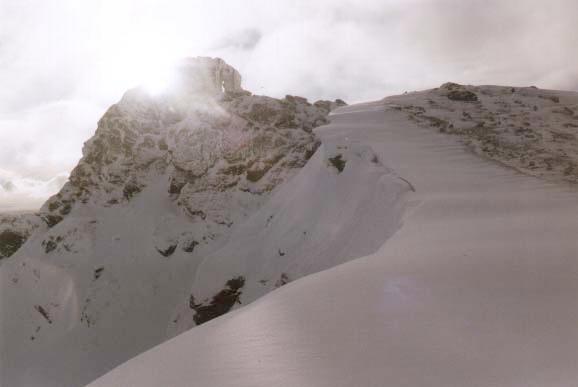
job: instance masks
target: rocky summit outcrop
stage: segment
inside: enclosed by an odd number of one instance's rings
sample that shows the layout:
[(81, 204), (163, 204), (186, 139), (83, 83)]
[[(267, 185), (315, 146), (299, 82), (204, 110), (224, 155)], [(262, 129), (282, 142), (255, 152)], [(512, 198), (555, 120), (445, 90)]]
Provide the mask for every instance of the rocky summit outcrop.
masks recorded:
[(47, 202), (42, 211), (64, 217), (74, 209), (88, 204), (108, 207), (121, 205), (135, 199), (144, 188), (161, 178), (167, 196), (189, 217), (229, 226), (235, 221), (235, 208), (226, 208), (232, 196), (260, 196), (269, 192), (307, 162), (318, 146), (311, 129), (327, 122), (327, 115), (332, 108), (346, 104), (342, 101), (321, 101), (311, 104), (304, 98), (288, 96), (281, 100), (252, 94), (242, 89), (240, 73), (220, 59), (194, 58), (183, 62), (179, 69), (179, 80), (173, 92), (151, 97), (144, 89), (129, 90), (118, 103), (109, 108), (98, 124), (96, 134), (84, 146), (82, 159), (71, 174), (70, 179), (61, 192)]
[(241, 86), (242, 79), (240, 74), (236, 69), (229, 65), (219, 58), (197, 57), (199, 58), (190, 58), (183, 61), (178, 68), (181, 78), (176, 86), (181, 89), (186, 93), (194, 92), (199, 93), (217, 95), (223, 92), (230, 93), (245, 93), (245, 91)]

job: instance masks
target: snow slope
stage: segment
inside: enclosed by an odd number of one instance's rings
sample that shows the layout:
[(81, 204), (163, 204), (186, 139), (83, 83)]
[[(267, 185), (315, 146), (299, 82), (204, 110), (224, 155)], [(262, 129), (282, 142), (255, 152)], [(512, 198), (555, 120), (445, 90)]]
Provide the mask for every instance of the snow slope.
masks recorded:
[[(383, 166), (369, 146), (363, 146), (337, 141), (326, 141), (309, 162), (289, 183), (281, 187), (261, 209), (233, 232), (225, 245), (205, 258), (195, 272), (192, 290), (188, 293), (175, 319), (182, 320), (178, 326), (190, 327), (206, 321), (205, 315), (212, 316), (211, 311), (218, 307), (215, 303), (224, 290), (222, 286), (232, 279), (241, 279), (243, 283), (242, 291), (237, 300), (236, 305), (247, 304), (276, 288), (302, 276), (332, 267), (354, 258), (374, 252), (401, 226), (406, 194), (410, 191), (409, 185)], [(337, 156), (345, 163), (341, 172), (329, 162)]]
[(244, 307), (179, 336), (135, 358), (89, 385), (93, 387), (200, 386), (306, 386), (511, 387), (574, 386), (578, 377), (578, 201), (577, 188), (545, 182), (475, 156), (455, 139), (413, 120), (400, 108), (400, 104), (427, 104), (428, 91), (342, 108), (334, 113), (331, 124), (317, 130), (323, 142), (373, 149), (379, 160), (416, 189), (408, 197), (403, 226), (376, 253), (298, 280)]

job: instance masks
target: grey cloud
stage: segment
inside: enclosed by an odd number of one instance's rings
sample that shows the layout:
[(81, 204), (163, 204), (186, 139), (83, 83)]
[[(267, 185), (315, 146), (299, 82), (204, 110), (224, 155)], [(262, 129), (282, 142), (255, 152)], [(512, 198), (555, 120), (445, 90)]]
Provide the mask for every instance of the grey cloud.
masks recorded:
[(250, 28), (239, 31), (235, 31), (228, 36), (216, 44), (215, 43), (214, 49), (217, 50), (238, 49), (243, 50), (250, 50), (254, 49), (262, 38), (262, 33), (256, 29)]

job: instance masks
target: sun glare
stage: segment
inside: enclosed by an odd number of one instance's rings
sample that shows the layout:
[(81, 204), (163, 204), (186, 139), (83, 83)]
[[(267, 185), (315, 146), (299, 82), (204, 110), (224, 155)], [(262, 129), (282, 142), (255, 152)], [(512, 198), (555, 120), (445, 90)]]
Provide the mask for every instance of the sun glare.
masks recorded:
[(120, 60), (111, 66), (104, 66), (104, 71), (103, 78), (110, 83), (112, 88), (120, 91), (135, 87), (141, 87), (149, 93), (153, 95), (161, 94), (167, 91), (174, 85), (176, 73), (176, 66), (178, 62), (179, 56), (175, 54), (173, 55), (164, 54), (165, 50), (152, 48), (146, 52), (137, 51), (129, 54), (125, 53), (116, 57)]
[(161, 61), (157, 63), (151, 63), (142, 70), (142, 74), (139, 75), (141, 80), (139, 83), (147, 92), (153, 95), (162, 94), (170, 89), (174, 85), (175, 79), (175, 69), (176, 65), (175, 62), (171, 62), (165, 63)]
[(97, 87), (104, 87), (117, 94), (129, 88), (140, 86), (152, 94), (161, 94), (166, 91), (174, 84), (175, 76), (175, 71), (178, 61), (187, 56), (189, 43), (167, 25), (162, 25), (157, 22), (147, 22), (143, 21), (131, 23), (130, 27), (126, 27), (126, 19), (120, 20), (110, 19), (106, 30), (101, 32), (98, 37), (100, 78), (103, 83)]

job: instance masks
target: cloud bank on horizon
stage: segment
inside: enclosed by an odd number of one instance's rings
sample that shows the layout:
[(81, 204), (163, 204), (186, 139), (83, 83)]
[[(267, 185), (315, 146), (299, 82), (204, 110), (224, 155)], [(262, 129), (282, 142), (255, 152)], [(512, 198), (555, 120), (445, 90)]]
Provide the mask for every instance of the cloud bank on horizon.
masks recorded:
[(187, 56), (220, 56), (243, 73), (245, 87), (255, 93), (276, 96), (291, 94), (306, 96), (311, 99), (342, 98), (349, 102), (376, 99), (404, 91), (433, 87), (447, 81), (476, 84), (535, 85), (546, 88), (578, 90), (578, 37), (575, 17), (578, 13), (578, 2), (571, 0), (365, 0), (324, 0), (250, 1), (104, 0), (96, 2), (81, 2), (70, 0), (3, 0), (0, 6), (0, 116), (0, 168), (26, 178), (46, 180), (69, 171), (80, 157), (82, 144), (95, 130), (97, 121), (107, 107), (119, 99), (126, 89), (143, 82), (165, 63)]

